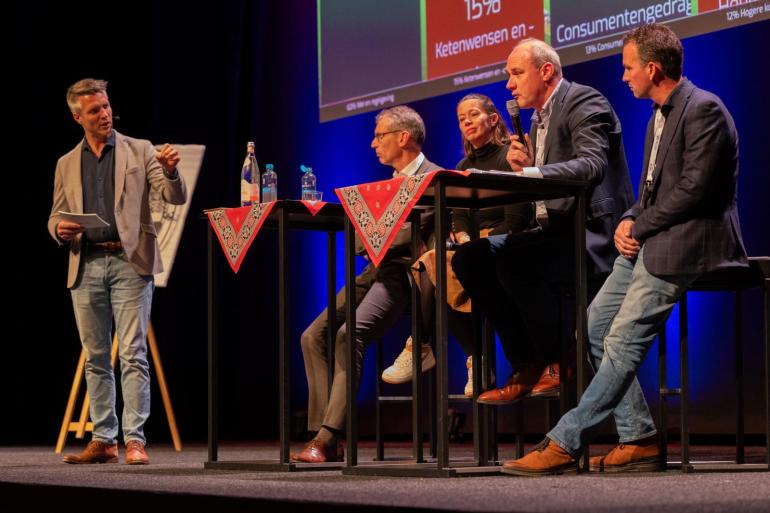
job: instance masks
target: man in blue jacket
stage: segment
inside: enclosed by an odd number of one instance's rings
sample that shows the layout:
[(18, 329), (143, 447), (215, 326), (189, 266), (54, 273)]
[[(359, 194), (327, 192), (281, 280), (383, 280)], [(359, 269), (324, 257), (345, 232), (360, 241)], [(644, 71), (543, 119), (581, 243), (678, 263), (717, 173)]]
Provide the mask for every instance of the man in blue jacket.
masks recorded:
[(682, 46), (676, 35), (664, 25), (650, 24), (635, 29), (624, 37), (623, 60), (624, 78), (635, 97), (653, 99), (653, 115), (648, 125), (639, 199), (625, 215), (615, 231), (615, 245), (619, 252), (612, 272), (590, 307), (588, 325), (592, 357), (597, 372), (576, 408), (566, 413), (544, 441), (524, 458), (506, 463), (502, 472), (521, 475), (546, 475), (575, 471), (577, 460), (606, 418), (613, 414), (621, 443), (607, 455), (590, 459), (591, 471), (606, 472), (658, 469), (660, 462), (655, 426), (636, 378), (638, 367), (683, 292), (701, 273), (747, 264), (736, 207), (736, 186), (738, 170), (738, 142), (734, 121), (718, 97), (697, 87), (682, 76)]
[[(623, 145), (620, 123), (607, 99), (596, 90), (564, 79), (558, 54), (544, 41), (525, 39), (514, 48), (507, 60), (508, 88), (522, 109), (534, 108), (531, 133), (524, 141), (512, 140), (508, 160), (513, 171), (529, 176), (585, 181), (589, 183), (586, 228), (586, 245), (590, 274), (598, 277), (608, 275), (617, 254), (611, 236), (621, 216), (634, 201)], [(553, 287), (554, 283), (574, 282), (574, 199), (559, 199), (536, 203), (535, 229), (520, 234), (500, 235), (469, 243), (459, 247), (452, 261), (454, 271), (474, 302), (492, 323), (499, 336), (515, 372), (503, 387), (482, 393), (477, 400), (485, 405), (511, 403), (531, 395), (547, 395), (559, 389), (560, 372), (558, 368), (561, 328), (554, 318), (559, 307), (559, 298)]]

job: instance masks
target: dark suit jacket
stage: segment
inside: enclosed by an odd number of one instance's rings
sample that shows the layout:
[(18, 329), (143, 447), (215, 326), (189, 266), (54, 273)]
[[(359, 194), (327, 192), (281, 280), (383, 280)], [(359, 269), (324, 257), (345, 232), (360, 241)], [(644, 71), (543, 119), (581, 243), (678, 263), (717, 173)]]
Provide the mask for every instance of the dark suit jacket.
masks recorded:
[[(588, 180), (591, 184), (588, 192), (586, 246), (596, 272), (610, 272), (617, 254), (614, 244), (614, 230), (622, 215), (633, 202), (633, 193), (623, 145), (620, 122), (606, 98), (593, 88), (564, 80), (554, 95), (545, 145), (544, 165), (539, 168), (544, 177), (551, 178)], [(571, 209), (574, 201), (570, 199), (545, 201), (549, 212), (562, 213)], [(536, 126), (532, 125), (530, 137), (536, 146)]]
[[(661, 107), (666, 119), (660, 142), (649, 200), (644, 208), (638, 201), (626, 214), (636, 220), (631, 234), (644, 245), (643, 257), (646, 270), (657, 276), (703, 273), (720, 268), (746, 265), (746, 254), (742, 239), (737, 209), (738, 139), (733, 119), (719, 98), (683, 79)], [(640, 197), (644, 186), (653, 138), (654, 114), (648, 124), (645, 145), (645, 157), (640, 188)]]

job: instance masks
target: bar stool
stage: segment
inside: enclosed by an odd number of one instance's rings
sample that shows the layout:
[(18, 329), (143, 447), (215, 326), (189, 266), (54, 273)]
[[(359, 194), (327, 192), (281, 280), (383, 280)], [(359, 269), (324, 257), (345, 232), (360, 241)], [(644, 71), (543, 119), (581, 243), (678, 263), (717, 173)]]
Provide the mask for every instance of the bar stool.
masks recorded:
[[(680, 344), (680, 388), (669, 388), (667, 384), (666, 367), (666, 339), (665, 328), (659, 336), (659, 393), (660, 397), (659, 410), (660, 439), (662, 459), (669, 467), (667, 455), (667, 420), (668, 398), (676, 396), (680, 397), (681, 418), (680, 422), (682, 454), (681, 471), (685, 473), (697, 471), (725, 471), (770, 470), (770, 286), (770, 257), (749, 257), (749, 267), (726, 269), (702, 275), (687, 291), (731, 291), (735, 293), (735, 306), (734, 310), (736, 362), (735, 368), (736, 386), (736, 458), (734, 463), (695, 463), (690, 461), (689, 426), (688, 408), (689, 402), (687, 293), (683, 294), (679, 302)], [(742, 312), (742, 291), (758, 287), (763, 291), (764, 327), (764, 388), (766, 413), (765, 428), (765, 464), (746, 464), (744, 450), (744, 414)]]
[[(413, 395), (399, 396), (383, 394), (380, 379), (383, 369), (383, 344), (381, 339), (376, 347), (375, 412), (375, 420), (376, 460), (381, 461), (385, 460), (384, 449), (384, 417), (382, 413), (382, 405), (388, 403), (412, 403), (413, 454), (417, 462), (423, 461), (422, 454), (423, 424), (420, 417), (421, 412), (416, 405), (424, 405), (426, 394), (428, 398), (430, 457), (436, 458), (438, 419), (435, 405), (436, 389), (436, 372), (429, 372), (428, 386), (424, 387), (418, 380), (413, 382)], [(413, 341), (422, 340), (422, 329), (419, 308), (412, 307), (405, 313), (411, 316)], [(489, 355), (489, 348), (494, 346), (494, 332), (486, 321), (481, 326), (481, 341)], [(478, 416), (474, 414), (474, 433), (481, 429), (487, 429), (491, 435), (495, 432), (492, 428), (496, 423), (495, 411), (490, 412), (491, 419), (486, 426), (475, 423)], [(463, 394), (450, 394), (447, 401), (457, 403), (473, 403), (474, 411), (481, 406)], [(420, 304), (420, 288), (412, 286), (412, 306)], [(417, 244), (418, 238), (417, 232), (413, 232), (413, 254), (417, 254), (419, 249)], [(476, 441), (474, 448), (474, 455), (478, 458), (481, 448), (478, 443), (478, 437), (475, 437)], [(495, 459), (497, 454), (496, 442), (490, 442), (488, 450), (494, 450)], [(484, 368), (494, 368), (494, 356), (491, 357)], [(415, 386), (418, 402), (413, 401)], [(413, 372), (418, 366), (413, 360)], [(479, 322), (477, 316), (473, 323)], [(486, 383), (482, 377), (482, 383)], [(427, 388), (427, 394), (423, 391)]]
[[(384, 425), (383, 404), (408, 403), (412, 403), (413, 395), (387, 395), (383, 393), (381, 377), (383, 370), (383, 347), (384, 341), (380, 340), (376, 345), (375, 382), (375, 432), (376, 452), (375, 461), (385, 461), (384, 448)], [(429, 435), (431, 442), (431, 458), (435, 454), (433, 444), (435, 437), (435, 413), (431, 415)], [(428, 383), (429, 390), (427, 395), (430, 399), (433, 395), (431, 391), (433, 380), (429, 378)], [(421, 394), (421, 400), (424, 400), (425, 394)], [(431, 371), (427, 371), (428, 377), (430, 377)], [(435, 409), (430, 407), (429, 411), (433, 411)], [(422, 439), (422, 432), (418, 438)]]
[[(403, 403), (412, 403), (413, 395), (387, 395), (383, 393), (380, 377), (383, 371), (383, 341), (380, 340), (376, 348), (376, 359), (375, 370), (376, 374), (375, 393), (375, 427), (376, 455), (375, 460), (384, 461), (384, 418), (382, 410), (384, 404)], [(430, 446), (430, 457), (435, 457), (436, 452), (437, 412), (434, 406), (435, 390), (435, 373), (431, 371), (425, 372), (428, 386), (420, 389), (427, 389), (427, 393), (421, 396), (423, 401), (427, 395), (428, 401), (429, 423), (428, 433)], [(472, 397), (467, 397), (463, 394), (449, 394), (448, 398), (449, 402), (470, 404), (474, 401)], [(494, 333), (489, 326), (485, 324), (482, 337), (494, 337)]]

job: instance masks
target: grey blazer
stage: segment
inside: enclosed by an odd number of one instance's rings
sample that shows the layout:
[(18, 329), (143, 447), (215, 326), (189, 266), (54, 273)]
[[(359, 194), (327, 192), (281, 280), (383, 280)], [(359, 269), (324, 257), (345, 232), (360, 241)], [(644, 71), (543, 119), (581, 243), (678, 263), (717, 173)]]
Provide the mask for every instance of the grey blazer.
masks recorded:
[[(586, 248), (595, 272), (610, 272), (617, 254), (614, 244), (614, 231), (623, 214), (633, 202), (634, 197), (624, 150), (620, 121), (606, 98), (593, 88), (564, 80), (554, 96), (545, 145), (544, 165), (539, 168), (545, 178), (576, 179), (585, 180), (590, 183), (587, 195)], [(570, 199), (545, 201), (549, 211), (562, 212), (570, 210), (574, 202)], [(530, 136), (533, 144), (537, 144), (534, 124)]]
[[(163, 268), (149, 205), (149, 192), (151, 188), (160, 190), (165, 201), (174, 204), (183, 204), (186, 199), (186, 186), (180, 174), (174, 179), (166, 178), (161, 165), (155, 158), (155, 149), (149, 141), (131, 138), (115, 132), (115, 219), (120, 238), (129, 261), (139, 275), (149, 275), (161, 272)], [(56, 227), (60, 221), (59, 210), (83, 214), (83, 201), (81, 155), (83, 140), (75, 148), (60, 158), (56, 166), (52, 209), (47, 226), (51, 235), (60, 245), (65, 243), (56, 236)], [(67, 288), (76, 285), (81, 254), (81, 235), (70, 242), (70, 249)]]
[[(435, 244), (434, 235), (434, 214), (431, 208), (421, 215), (420, 221), (422, 238), (428, 248), (432, 248)], [(411, 246), (411, 223), (404, 223), (399, 233), (394, 240), (392, 246), (394, 248)], [(421, 174), (444, 169), (425, 158), (421, 165), (418, 168), (415, 174)]]
[[(652, 187), (645, 205), (636, 202), (626, 215), (635, 219), (632, 235), (644, 245), (644, 265), (651, 274), (659, 276), (703, 273), (725, 267), (745, 266), (747, 261), (737, 210), (738, 140), (733, 119), (719, 98), (713, 94), (699, 88), (684, 78), (661, 107), (666, 118), (653, 173)], [(648, 124), (645, 145), (645, 156), (640, 188), (641, 199), (654, 135), (654, 114)]]

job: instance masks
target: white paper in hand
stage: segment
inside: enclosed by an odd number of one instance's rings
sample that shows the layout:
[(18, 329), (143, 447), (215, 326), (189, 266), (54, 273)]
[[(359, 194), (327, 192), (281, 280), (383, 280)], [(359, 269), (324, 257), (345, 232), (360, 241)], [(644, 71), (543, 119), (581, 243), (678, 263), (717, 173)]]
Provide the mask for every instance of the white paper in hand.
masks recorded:
[(101, 228), (108, 227), (110, 224), (103, 220), (99, 215), (94, 213), (82, 214), (61, 211), (57, 211), (62, 220), (77, 223), (86, 229)]

